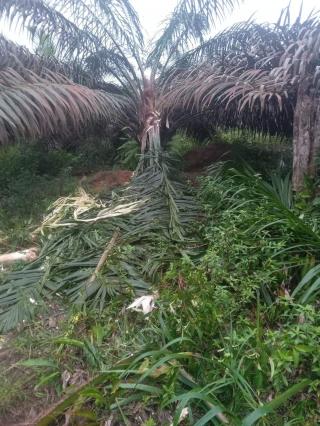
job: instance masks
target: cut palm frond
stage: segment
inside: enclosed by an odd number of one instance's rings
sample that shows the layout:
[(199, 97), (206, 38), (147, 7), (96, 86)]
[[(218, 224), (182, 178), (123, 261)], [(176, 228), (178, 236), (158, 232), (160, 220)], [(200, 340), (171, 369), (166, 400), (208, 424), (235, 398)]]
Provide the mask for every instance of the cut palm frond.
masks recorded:
[[(71, 301), (79, 306), (86, 304), (102, 310), (111, 298), (118, 294), (140, 296), (150, 291), (150, 286), (156, 282), (169, 265), (171, 261), (181, 254), (192, 241), (188, 237), (199, 212), (192, 196), (184, 185), (172, 177), (172, 170), (168, 165), (168, 160), (164, 154), (158, 153), (151, 166), (146, 168), (134, 177), (132, 183), (126, 188), (104, 201), (96, 200), (81, 189), (78, 196), (62, 198), (53, 204), (51, 212), (43, 222), (41, 232), (44, 244), (37, 260), (19, 272), (11, 272), (3, 275), (0, 288), (0, 324), (5, 331), (28, 319), (42, 307), (41, 301), (56, 295)], [(113, 238), (117, 229), (117, 239)]]

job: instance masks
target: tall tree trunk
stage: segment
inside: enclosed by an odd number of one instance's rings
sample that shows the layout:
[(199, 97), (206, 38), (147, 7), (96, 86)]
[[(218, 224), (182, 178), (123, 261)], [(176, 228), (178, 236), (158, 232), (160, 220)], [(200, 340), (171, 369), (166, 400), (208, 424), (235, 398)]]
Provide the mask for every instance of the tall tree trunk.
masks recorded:
[(293, 135), (293, 190), (300, 191), (303, 189), (305, 176), (314, 177), (316, 172), (316, 159), (320, 146), (320, 98), (310, 93), (307, 78), (299, 84), (296, 107), (294, 112)]

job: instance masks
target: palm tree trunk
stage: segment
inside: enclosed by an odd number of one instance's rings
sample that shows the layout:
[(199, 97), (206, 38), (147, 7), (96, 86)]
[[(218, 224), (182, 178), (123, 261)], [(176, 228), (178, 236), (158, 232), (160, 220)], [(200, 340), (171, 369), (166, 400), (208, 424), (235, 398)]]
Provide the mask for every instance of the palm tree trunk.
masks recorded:
[(316, 172), (316, 160), (320, 147), (320, 98), (311, 94), (309, 88), (308, 81), (304, 80), (299, 85), (296, 106), (294, 114), (293, 133), (293, 187), (296, 192), (303, 190), (305, 176), (313, 178)]
[(139, 139), (141, 147), (141, 153), (148, 151), (152, 153), (157, 153), (159, 150), (161, 145), (160, 138), (160, 113), (156, 109), (156, 91), (154, 85), (150, 80), (144, 78), (144, 88), (141, 101), (140, 112), (140, 126), (141, 130), (139, 135)]

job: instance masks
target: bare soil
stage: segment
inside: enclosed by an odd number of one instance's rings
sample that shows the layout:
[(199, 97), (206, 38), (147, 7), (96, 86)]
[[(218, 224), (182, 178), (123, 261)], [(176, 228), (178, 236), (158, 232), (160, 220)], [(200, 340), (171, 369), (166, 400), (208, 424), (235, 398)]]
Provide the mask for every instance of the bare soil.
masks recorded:
[(101, 193), (110, 190), (115, 189), (113, 188), (124, 186), (129, 183), (132, 177), (133, 172), (128, 170), (112, 170), (110, 171), (100, 171), (91, 176), (86, 179), (86, 183), (88, 184), (90, 190), (96, 193)]

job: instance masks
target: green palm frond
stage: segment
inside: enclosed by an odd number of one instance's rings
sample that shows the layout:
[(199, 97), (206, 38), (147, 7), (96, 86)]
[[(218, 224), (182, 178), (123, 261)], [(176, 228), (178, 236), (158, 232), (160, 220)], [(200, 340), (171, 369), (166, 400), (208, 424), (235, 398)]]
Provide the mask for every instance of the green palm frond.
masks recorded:
[[(199, 218), (199, 210), (189, 190), (175, 178), (169, 160), (165, 154), (158, 153), (151, 166), (146, 167), (134, 177), (130, 185), (103, 202), (94, 199), (82, 191), (78, 196), (61, 199), (54, 204), (51, 212), (43, 224), (42, 230), (44, 245), (37, 261), (18, 272), (9, 272), (0, 277), (0, 326), (6, 330), (15, 326), (22, 321), (28, 321), (36, 311), (43, 307), (40, 300), (45, 300), (53, 295), (58, 295), (80, 306), (89, 305), (102, 310), (115, 295), (138, 296), (150, 291), (151, 287), (174, 260), (195, 243), (189, 236), (194, 225), (195, 220)], [(108, 257), (96, 271), (98, 265), (109, 245)], [(115, 231), (119, 236), (114, 239)], [(36, 301), (37, 305), (33, 304), (32, 300)]]
[[(0, 5), (0, 15), (12, 25), (20, 26), (30, 34), (33, 42), (50, 36), (51, 55), (40, 55), (41, 50), (37, 49), (37, 55), (0, 37), (1, 74), (11, 68), (22, 77), (18, 85), (2, 85), (0, 94), (3, 113), (1, 117), (1, 142), (5, 142), (10, 138), (44, 136), (57, 132), (64, 134), (100, 121), (120, 127), (129, 125), (123, 123), (122, 118), (130, 119), (132, 132), (138, 128), (138, 112), (142, 89), (142, 56), (144, 41), (138, 17), (129, 0), (116, 0), (109, 2), (98, 0), (69, 0), (65, 1), (47, 0), (4, 0)], [(38, 74), (39, 80), (30, 87), (30, 73)], [(27, 126), (26, 112), (30, 115), (30, 126)], [(8, 122), (8, 116), (12, 111), (14, 119)], [(62, 76), (70, 80), (61, 82)], [(99, 90), (90, 92), (87, 87)], [(21, 113), (21, 122), (16, 119)], [(62, 75), (58, 82), (57, 73)], [(25, 88), (22, 79), (25, 79)]]
[(12, 138), (27, 137), (33, 138), (56, 133), (66, 134), (79, 128), (79, 124), (84, 126), (100, 120), (110, 121), (120, 109), (121, 99), (115, 95), (100, 91), (96, 91), (80, 85), (75, 84), (60, 74), (54, 73), (48, 70), (42, 70), (42, 77), (22, 67), (19, 73), (10, 68), (5, 68), (0, 71), (0, 139), (4, 144)]
[(203, 117), (210, 116), (215, 123), (243, 127), (248, 127), (272, 131), (276, 130), (288, 134), (292, 132), (293, 112), (295, 107), (299, 82), (307, 78), (316, 90), (318, 77), (317, 66), (319, 59), (319, 21), (316, 15), (308, 17), (304, 22), (299, 17), (292, 25), (283, 13), (277, 24), (257, 24), (251, 20), (236, 24), (183, 55), (168, 68), (160, 80), (162, 99), (162, 107), (173, 117), (176, 111), (188, 114), (202, 114)]
[(25, 0), (21, 1), (7, 0), (3, 0), (0, 4), (0, 15), (6, 17), (11, 24), (20, 24), (22, 28), (30, 32), (33, 37), (40, 33), (45, 34), (54, 34), (56, 43), (59, 53), (68, 56), (73, 55), (79, 51), (84, 52), (90, 51), (95, 44), (100, 41), (94, 35), (87, 31), (81, 29), (73, 22), (67, 18), (54, 7), (52, 2), (46, 2), (42, 0)]
[(239, 3), (238, 0), (180, 0), (172, 13), (165, 22), (161, 34), (157, 40), (155, 40), (153, 49), (148, 58), (148, 62), (151, 66), (155, 75), (160, 64), (163, 60), (162, 66), (166, 67), (171, 61), (176, 59), (194, 43), (203, 43), (205, 36), (226, 13), (231, 11), (235, 5)]
[(129, 0), (115, 0), (111, 2), (107, 2), (100, 0), (68, 0), (64, 2), (53, 0), (2, 0), (0, 7), (0, 14), (7, 17), (11, 23), (19, 23), (34, 36), (39, 33), (48, 34), (54, 34), (54, 40), (60, 51), (73, 55), (77, 53), (92, 51), (92, 48), (102, 44), (108, 39), (113, 42), (121, 42), (128, 41), (128, 37), (132, 42), (137, 41), (142, 45), (143, 39), (139, 19)]
[(84, 85), (91, 88), (102, 88), (101, 82), (94, 78), (94, 74), (89, 72), (90, 70), (86, 71), (79, 66), (73, 63), (69, 63), (58, 60), (55, 56), (41, 55), (37, 53), (32, 53), (26, 48), (16, 44), (0, 35), (0, 69), (11, 68), (18, 72), (22, 72), (26, 69), (35, 73), (41, 77), (44, 72), (44, 74), (49, 70), (55, 73), (59, 73), (72, 80), (73, 82)]
[(0, 306), (0, 321), (2, 325), (2, 330), (6, 331), (11, 329), (13, 325), (21, 324), (25, 321), (31, 320), (42, 305), (43, 301), (43, 293), (41, 296), (40, 291), (42, 288), (42, 281), (45, 276), (45, 270), (38, 264), (26, 268), (25, 270), (13, 272), (8, 276), (0, 277), (1, 283)]

